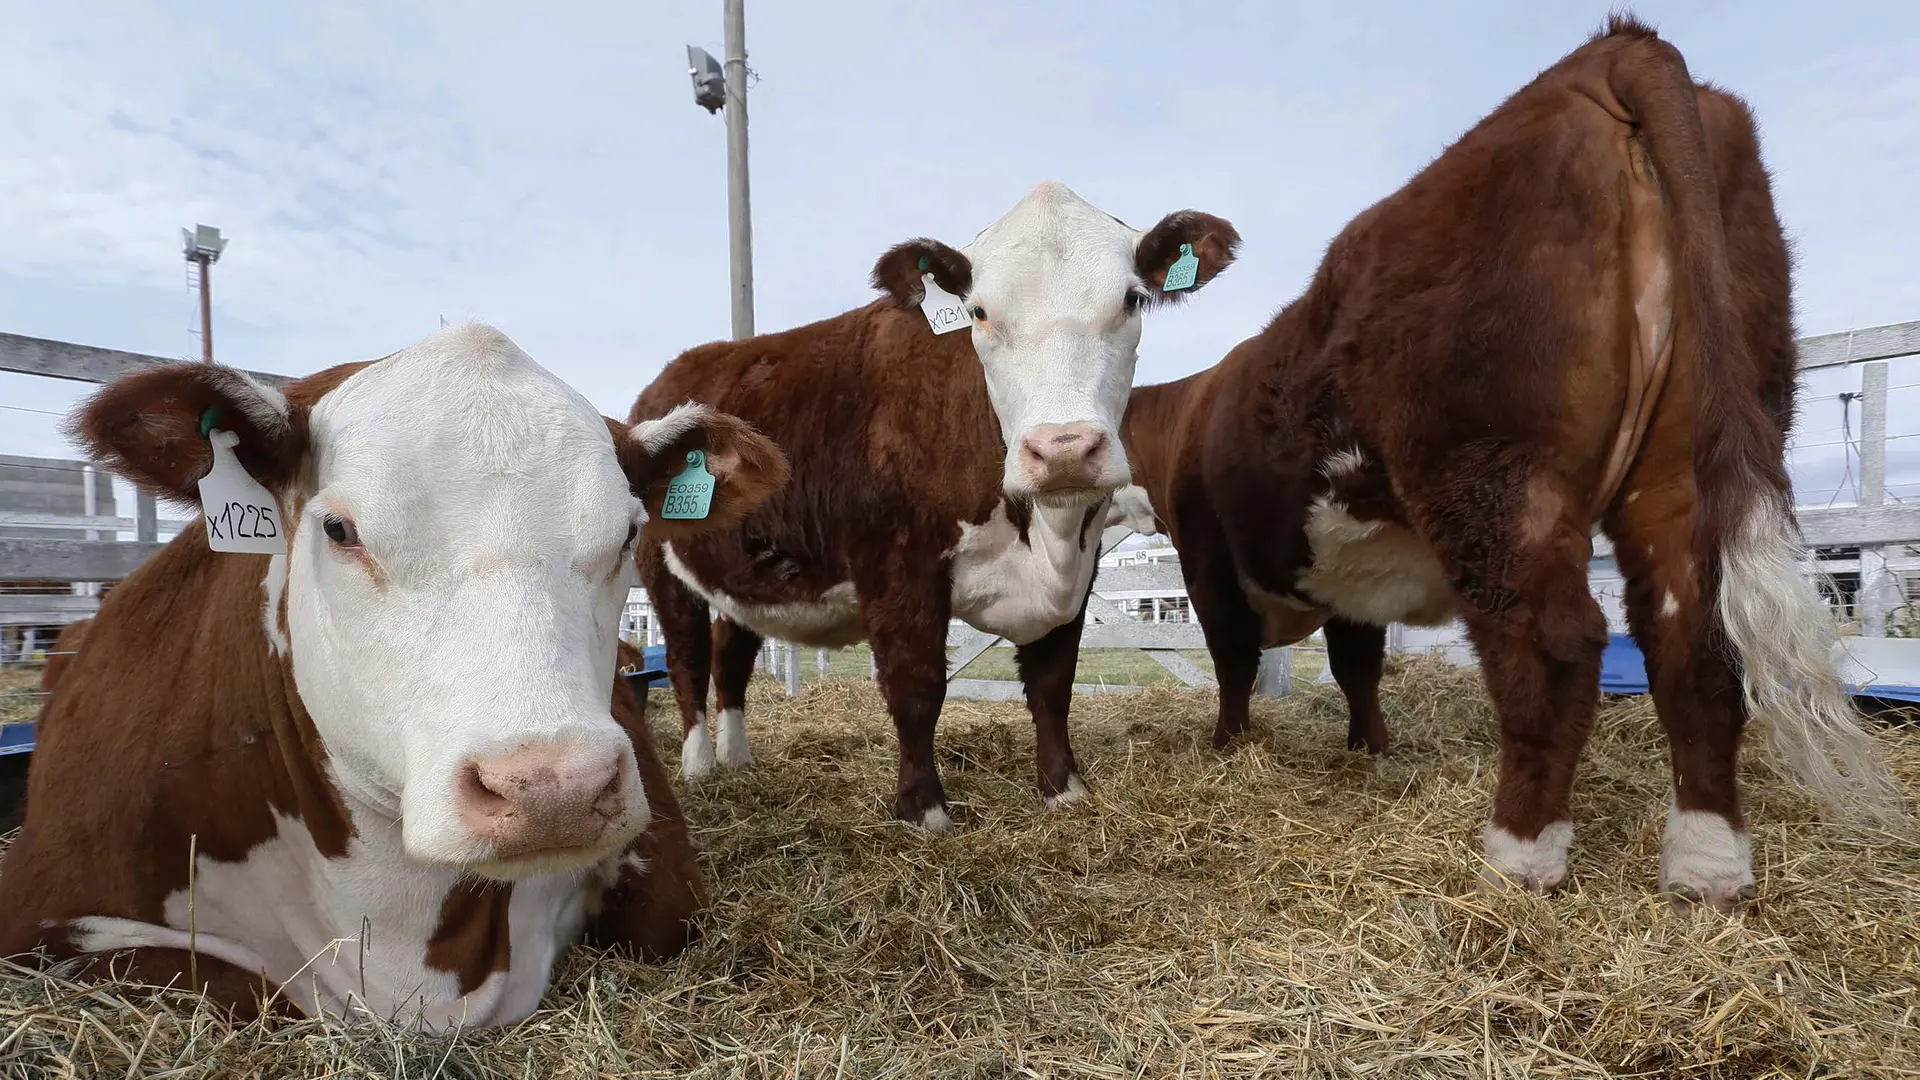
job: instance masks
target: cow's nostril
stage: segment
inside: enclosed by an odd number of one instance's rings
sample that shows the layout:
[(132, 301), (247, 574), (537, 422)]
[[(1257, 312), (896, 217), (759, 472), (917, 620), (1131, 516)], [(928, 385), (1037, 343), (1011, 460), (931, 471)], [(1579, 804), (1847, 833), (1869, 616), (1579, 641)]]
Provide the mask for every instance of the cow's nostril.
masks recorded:
[(462, 800), (486, 812), (497, 812), (506, 808), (511, 802), (509, 794), (490, 782), (477, 762), (469, 761), (462, 767), (459, 779), (460, 793)]

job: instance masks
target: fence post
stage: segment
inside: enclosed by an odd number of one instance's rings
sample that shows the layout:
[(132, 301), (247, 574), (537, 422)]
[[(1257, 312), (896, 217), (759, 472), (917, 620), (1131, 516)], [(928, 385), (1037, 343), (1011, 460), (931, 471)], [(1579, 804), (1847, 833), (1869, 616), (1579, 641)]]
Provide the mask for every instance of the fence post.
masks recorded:
[(158, 538), (157, 521), (157, 507), (155, 497), (143, 488), (136, 488), (135, 506), (136, 510), (136, 540), (144, 542), (156, 542)]
[(831, 668), (829, 651), (825, 649), (819, 649), (817, 652), (817, 666), (819, 674), (822, 678), (826, 677), (830, 674)]
[[(1888, 390), (1888, 364), (1882, 361), (1863, 364), (1861, 372), (1861, 429), (1859, 449), (1861, 471), (1859, 501), (1860, 506), (1880, 506), (1885, 502), (1886, 432)], [(1859, 593), (1860, 631), (1863, 637), (1884, 638), (1895, 584), (1888, 570), (1888, 556), (1896, 547), (1862, 546), (1859, 553), (1860, 578)]]
[(800, 656), (798, 647), (791, 643), (783, 643), (783, 648), (786, 654), (785, 671), (785, 685), (789, 696), (797, 696), (800, 692)]
[(1281, 697), (1290, 695), (1292, 688), (1292, 647), (1282, 647), (1262, 651), (1255, 690), (1262, 696)]

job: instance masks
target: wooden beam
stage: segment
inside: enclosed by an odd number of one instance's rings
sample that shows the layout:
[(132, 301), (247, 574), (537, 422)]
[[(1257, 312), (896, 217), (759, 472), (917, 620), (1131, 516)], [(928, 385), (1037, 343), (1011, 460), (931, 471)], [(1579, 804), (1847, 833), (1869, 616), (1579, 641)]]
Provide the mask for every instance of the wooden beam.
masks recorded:
[(158, 543), (0, 538), (0, 580), (21, 580), (44, 579), (72, 581), (115, 581), (126, 578), (146, 559), (157, 553), (164, 545)]
[[(1022, 684), (1016, 681), (1001, 680), (954, 679), (949, 681), (946, 695), (950, 699), (1013, 701), (1023, 701), (1025, 696)], [(1075, 683), (1072, 691), (1076, 694), (1131, 693), (1144, 691), (1144, 687), (1136, 685)]]
[(1796, 342), (1799, 369), (1808, 370), (1920, 354), (1920, 320), (1802, 338)]
[[(147, 355), (0, 332), (0, 371), (93, 383), (107, 383), (125, 375), (158, 365), (188, 362), (180, 359)], [(269, 386), (280, 386), (292, 381), (291, 377), (276, 374), (248, 371), (250, 375)]]

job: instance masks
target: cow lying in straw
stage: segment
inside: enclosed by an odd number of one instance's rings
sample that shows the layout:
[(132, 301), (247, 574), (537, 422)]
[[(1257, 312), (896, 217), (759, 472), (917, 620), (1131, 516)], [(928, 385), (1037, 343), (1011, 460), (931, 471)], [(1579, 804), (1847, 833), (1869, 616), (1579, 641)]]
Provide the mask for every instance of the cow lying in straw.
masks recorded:
[(1659, 883), (1677, 896), (1726, 908), (1754, 894), (1750, 841), (1734, 784), (1737, 743), (1749, 714), (1764, 716), (1784, 759), (1839, 812), (1900, 817), (1899, 799), (1831, 669), (1832, 622), (1799, 570), (1784, 450), (1795, 382), (1788, 257), (1751, 116), (1738, 98), (1693, 83), (1680, 53), (1638, 23), (1616, 18), (1606, 32), (1540, 75), (1393, 195), (1361, 214), (1331, 245), (1307, 292), (1211, 370), (1133, 392), (1122, 435), (1139, 490), (1124, 490), (1112, 513), (1152, 532), (1155, 513), (1174, 543), (1222, 685), (1216, 744), (1244, 730), (1260, 649), (1293, 643), (1324, 626), (1332, 673), (1351, 701), (1350, 745), (1383, 752), (1388, 734), (1376, 700), (1385, 626), (1464, 620), (1502, 721), (1502, 767), (1484, 843), (1491, 878), (1549, 891), (1566, 880), (1573, 773), (1594, 719), (1607, 626), (1586, 582), (1596, 522), (1611, 536), (1627, 583), (1627, 607), (1672, 749), (1673, 785)]
[[(0, 956), (39, 948), (79, 968), (201, 988), (242, 1015), (291, 1006), (308, 1014), (362, 1010), (431, 1028), (516, 1022), (539, 1004), (557, 957), (582, 934), (648, 956), (668, 956), (688, 944), (705, 894), (678, 807), (626, 686), (615, 679), (616, 633), (641, 528), (684, 535), (739, 519), (785, 479), (781, 452), (739, 420), (692, 405), (632, 426), (610, 421), (491, 328), (461, 326), (379, 361), (332, 368), (275, 392), (226, 367), (172, 364), (112, 383), (76, 413), (72, 431), (102, 463), (166, 498), (202, 502), (203, 516), (107, 596), (52, 695), (30, 776), (25, 826), (0, 869)], [(698, 450), (714, 490), (703, 520), (661, 521), (660, 505)], [(251, 535), (262, 554), (231, 553), (236, 534)], [(237, 469), (265, 486), (248, 495)]]

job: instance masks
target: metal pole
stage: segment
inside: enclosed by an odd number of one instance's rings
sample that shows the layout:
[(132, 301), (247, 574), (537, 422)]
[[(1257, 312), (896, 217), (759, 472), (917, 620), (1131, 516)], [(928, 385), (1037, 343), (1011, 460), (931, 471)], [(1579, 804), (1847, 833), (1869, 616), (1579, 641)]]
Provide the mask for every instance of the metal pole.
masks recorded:
[[(93, 517), (98, 513), (97, 485), (98, 475), (93, 465), (83, 465), (83, 508), (86, 516)], [(76, 595), (92, 596), (97, 594), (97, 584), (90, 582), (74, 583), (74, 591)], [(99, 531), (88, 528), (83, 535), (87, 541), (95, 541), (99, 539)]]
[(731, 297), (733, 338), (742, 339), (753, 336), (754, 330), (748, 152), (747, 76), (743, 0), (725, 0), (724, 65), (727, 101), (725, 111), (727, 139)]
[[(1861, 372), (1861, 427), (1859, 448), (1860, 470), (1859, 505), (1880, 507), (1885, 500), (1887, 398), (1888, 392), (1888, 364), (1883, 361), (1863, 365)], [(1858, 598), (1861, 636), (1884, 637), (1890, 608), (1891, 576), (1887, 571), (1887, 557), (1899, 547), (1862, 546), (1859, 553), (1860, 581)]]
[(213, 349), (211, 325), (210, 286), (210, 271), (211, 261), (206, 254), (197, 254), (193, 260), (199, 265), (199, 288), (201, 315), (201, 327), (203, 343), (203, 362), (213, 364)]

